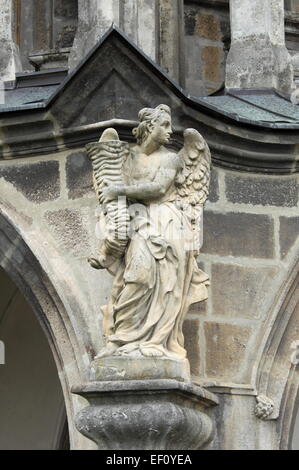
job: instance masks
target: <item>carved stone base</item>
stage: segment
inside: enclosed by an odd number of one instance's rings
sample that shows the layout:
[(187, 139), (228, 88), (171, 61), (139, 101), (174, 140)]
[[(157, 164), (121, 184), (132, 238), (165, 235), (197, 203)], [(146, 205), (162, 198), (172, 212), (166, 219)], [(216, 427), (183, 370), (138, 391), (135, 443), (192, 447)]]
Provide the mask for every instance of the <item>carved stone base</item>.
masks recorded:
[(162, 377), (166, 379), (174, 379), (180, 381), (190, 382), (190, 370), (189, 361), (186, 359), (181, 361), (162, 357), (164, 358), (157, 357), (153, 358), (147, 357), (111, 356), (113, 357), (108, 357), (96, 359), (92, 362), (90, 376), (90, 380), (103, 381), (126, 380), (135, 380), (158, 379)]
[(73, 388), (73, 393), (78, 394), (88, 400), (89, 406), (81, 410), (75, 418), (76, 427), (83, 435), (97, 443), (99, 450), (196, 450), (201, 448), (209, 442), (213, 435), (213, 423), (208, 409), (218, 403), (216, 396), (200, 387), (173, 380), (166, 380), (145, 380), (98, 382), (93, 382)]

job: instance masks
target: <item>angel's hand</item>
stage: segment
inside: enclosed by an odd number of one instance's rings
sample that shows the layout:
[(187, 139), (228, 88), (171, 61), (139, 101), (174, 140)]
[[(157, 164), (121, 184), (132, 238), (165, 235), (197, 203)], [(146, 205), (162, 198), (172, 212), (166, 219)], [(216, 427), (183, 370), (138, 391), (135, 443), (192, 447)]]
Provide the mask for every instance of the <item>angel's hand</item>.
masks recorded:
[(103, 189), (102, 193), (104, 201), (107, 202), (117, 199), (118, 196), (126, 194), (125, 193), (125, 187), (123, 184), (115, 185), (112, 184), (107, 186)]

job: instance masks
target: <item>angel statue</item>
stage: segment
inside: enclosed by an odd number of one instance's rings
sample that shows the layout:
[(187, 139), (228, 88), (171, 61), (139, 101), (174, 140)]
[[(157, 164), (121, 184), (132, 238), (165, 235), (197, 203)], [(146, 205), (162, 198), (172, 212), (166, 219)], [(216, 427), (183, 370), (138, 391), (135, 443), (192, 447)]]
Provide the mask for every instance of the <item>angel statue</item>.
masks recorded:
[(107, 268), (114, 277), (109, 304), (101, 307), (106, 345), (96, 358), (119, 355), (146, 357), (158, 356), (179, 360), (186, 358), (182, 325), (191, 304), (205, 300), (207, 296), (208, 275), (198, 268), (196, 260), (201, 244), (202, 230), (201, 225), (202, 209), (208, 195), (210, 172), (210, 151), (203, 137), (193, 128), (184, 131), (184, 146), (178, 154), (166, 148), (172, 133), (171, 112), (168, 106), (162, 104), (154, 108), (144, 108), (139, 113), (140, 124), (132, 131), (138, 143), (133, 146), (119, 140), (117, 132), (113, 129), (105, 130), (99, 142), (87, 144), (87, 152), (92, 161), (95, 187), (101, 207), (100, 222), (102, 239), (98, 254), (88, 260), (95, 269)]

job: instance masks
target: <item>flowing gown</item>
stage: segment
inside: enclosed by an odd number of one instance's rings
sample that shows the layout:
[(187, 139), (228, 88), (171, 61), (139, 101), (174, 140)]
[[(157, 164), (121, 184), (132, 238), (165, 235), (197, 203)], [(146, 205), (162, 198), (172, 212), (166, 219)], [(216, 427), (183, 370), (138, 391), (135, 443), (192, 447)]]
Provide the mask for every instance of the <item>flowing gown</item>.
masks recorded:
[(140, 204), (132, 209), (131, 236), (124, 258), (119, 261), (115, 274), (110, 302), (101, 308), (104, 315), (104, 331), (109, 341), (118, 344), (118, 354), (160, 355), (181, 359), (186, 357), (182, 327), (184, 319), (191, 304), (207, 299), (208, 275), (198, 268), (194, 253), (189, 246), (194, 234), (188, 215), (178, 205), (176, 199), (176, 190), (173, 183), (166, 195), (157, 200)]

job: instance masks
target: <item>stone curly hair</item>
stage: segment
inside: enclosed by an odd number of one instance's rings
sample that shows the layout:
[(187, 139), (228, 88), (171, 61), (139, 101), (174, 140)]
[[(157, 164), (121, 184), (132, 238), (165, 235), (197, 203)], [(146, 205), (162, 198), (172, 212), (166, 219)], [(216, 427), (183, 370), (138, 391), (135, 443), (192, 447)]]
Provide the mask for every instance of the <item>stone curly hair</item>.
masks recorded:
[(171, 110), (167, 105), (161, 104), (154, 108), (144, 108), (140, 111), (138, 115), (140, 123), (137, 127), (133, 129), (132, 133), (136, 137), (138, 145), (142, 144), (146, 139), (150, 133), (150, 125), (156, 122), (160, 118), (162, 114), (166, 114), (171, 115)]

